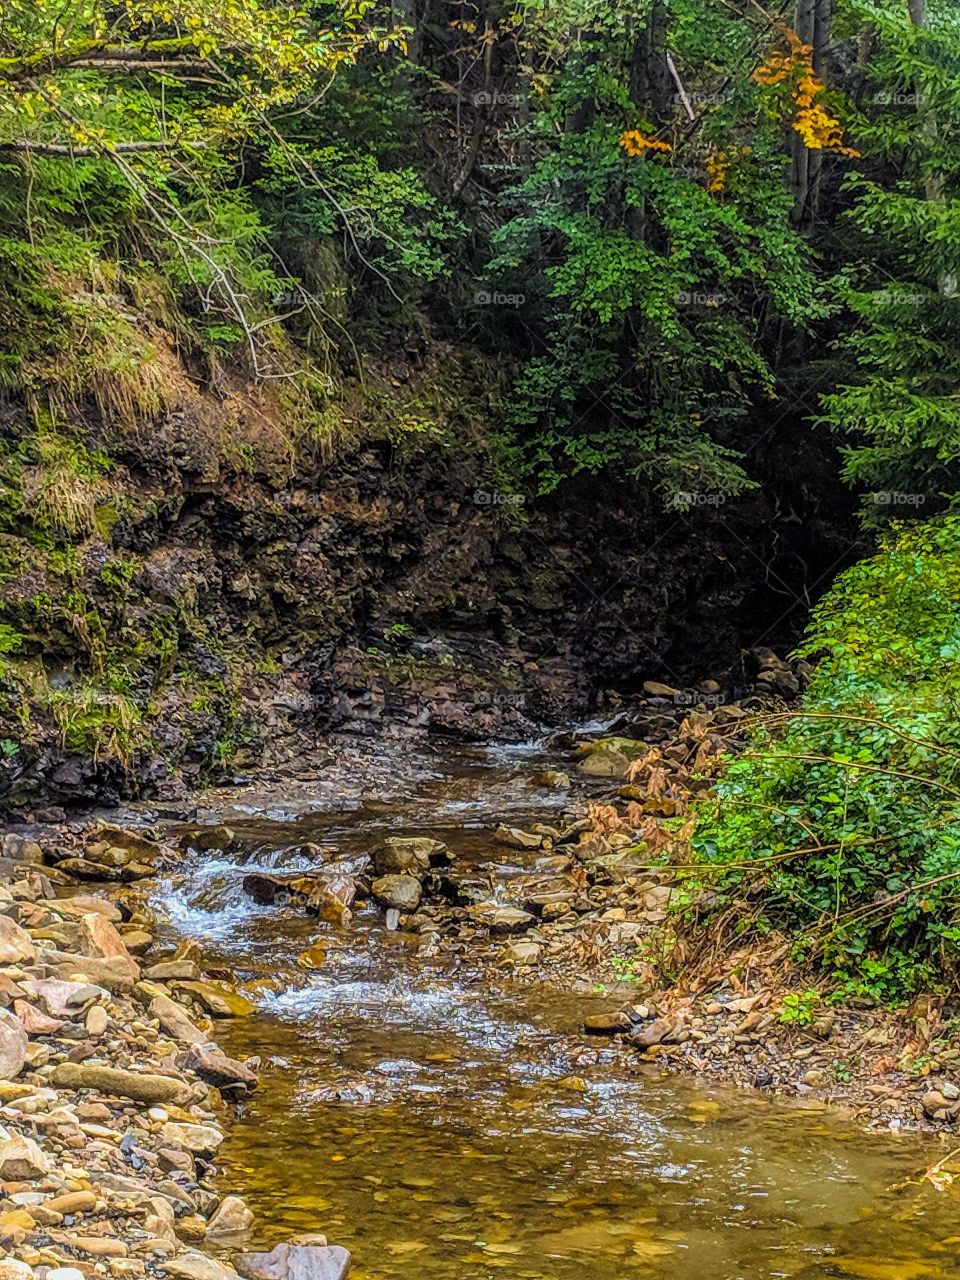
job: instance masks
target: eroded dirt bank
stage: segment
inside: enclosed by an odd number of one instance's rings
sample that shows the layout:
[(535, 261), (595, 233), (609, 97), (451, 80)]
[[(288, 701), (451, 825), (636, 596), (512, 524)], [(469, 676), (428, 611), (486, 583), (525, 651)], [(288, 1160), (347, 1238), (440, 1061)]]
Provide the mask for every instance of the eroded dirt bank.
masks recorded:
[(838, 556), (854, 556), (856, 537), (819, 502), (799, 521), (783, 502), (772, 458), (770, 484), (729, 505), (667, 513), (628, 484), (581, 479), (544, 498), (505, 478), (482, 412), (460, 407), (464, 384), (484, 386), (479, 372), (439, 367), (401, 356), (391, 370), (392, 394), (442, 400), (437, 430), (397, 435), (396, 417), (360, 404), (335, 448), (288, 437), (267, 394), (233, 386), (226, 406), (244, 429), (228, 449), (224, 402), (185, 388), (175, 409), (154, 430), (122, 433), (94, 427), (76, 457), (36, 460), (32, 430), (15, 418), (0, 420), (0, 471), (10, 511), (0, 519), (0, 805), (6, 814), (87, 808), (133, 797), (181, 800), (191, 788), (297, 758), (332, 729), (374, 736), (387, 728), (461, 742), (530, 737), (540, 725), (565, 724), (611, 696), (634, 693), (644, 678), (681, 680), (726, 672), (760, 636), (782, 644), (799, 633), (810, 596)]

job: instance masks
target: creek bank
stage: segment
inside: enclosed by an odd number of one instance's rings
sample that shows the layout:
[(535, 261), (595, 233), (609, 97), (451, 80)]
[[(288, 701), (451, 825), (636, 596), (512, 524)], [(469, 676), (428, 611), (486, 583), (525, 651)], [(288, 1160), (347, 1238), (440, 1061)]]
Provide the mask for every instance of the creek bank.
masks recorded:
[(289, 1241), (271, 1255), (239, 1254), (253, 1219), (242, 1199), (214, 1189), (215, 1160), (235, 1103), (257, 1087), (257, 1063), (235, 1061), (217, 1047), (216, 1020), (247, 1015), (254, 1009), (225, 983), (204, 975), (193, 943), (167, 955), (157, 950), (148, 903), (151, 877), (178, 862), (178, 848), (148, 834), (102, 823), (68, 828), (24, 827), (6, 832), (0, 845), (0, 1274), (3, 1280), (133, 1280), (148, 1275), (186, 1280), (237, 1280), (238, 1272), (256, 1280), (341, 1280), (349, 1266), (349, 1254), (320, 1237)]
[(650, 683), (644, 700), (627, 710), (598, 737), (557, 739), (569, 752), (568, 768), (531, 772), (531, 786), (567, 793), (575, 779), (578, 799), (542, 823), (489, 827), (490, 859), (478, 868), (433, 838), (389, 838), (347, 864), (336, 858), (307, 878), (274, 876), (276, 888), (307, 894), (300, 902), (324, 919), (325, 886), (348, 876), (350, 902), (378, 904), (388, 927), (416, 937), (417, 953), (426, 964), (447, 957), (485, 971), (488, 980), (551, 984), (560, 989), (577, 989), (594, 1004), (582, 1027), (585, 1054), (610, 1052), (596, 1043), (601, 1036), (613, 1047), (627, 1073), (657, 1069), (761, 1089), (778, 1096), (823, 1100), (848, 1109), (868, 1128), (957, 1131), (960, 1114), (960, 1044), (943, 1001), (927, 1000), (894, 1012), (861, 1000), (832, 1005), (819, 978), (793, 961), (789, 939), (771, 934), (762, 946), (738, 947), (712, 929), (677, 930), (673, 909), (679, 902), (694, 906), (688, 883), (668, 859), (677, 840), (682, 840), (690, 799), (706, 786), (724, 751), (737, 749), (753, 716), (778, 709), (799, 692), (808, 672), (765, 651), (755, 655), (754, 685), (729, 703), (717, 685), (687, 691)]

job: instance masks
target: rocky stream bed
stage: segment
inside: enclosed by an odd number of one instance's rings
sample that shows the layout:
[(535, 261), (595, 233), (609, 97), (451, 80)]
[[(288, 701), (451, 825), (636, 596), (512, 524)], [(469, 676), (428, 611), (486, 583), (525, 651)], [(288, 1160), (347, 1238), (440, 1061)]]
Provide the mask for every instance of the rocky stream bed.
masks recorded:
[(698, 710), (656, 686), (638, 714), (545, 741), (484, 748), (342, 743), (279, 774), (204, 795), (177, 811), (142, 807), (81, 823), (10, 828), (2, 839), (0, 894), (0, 1280), (162, 1277), (214, 1280), (446, 1280), (512, 1275), (528, 1280), (616, 1280), (624, 1276), (907, 1280), (960, 1275), (952, 1165), (960, 1054), (934, 1037), (937, 1009), (896, 1020), (876, 1009), (843, 1009), (800, 1029), (781, 1021), (783, 971), (775, 950), (671, 988), (655, 988), (643, 944), (656, 936), (674, 887), (670, 868), (653, 866), (658, 824), (683, 816), (682, 788), (754, 709), (705, 694)]

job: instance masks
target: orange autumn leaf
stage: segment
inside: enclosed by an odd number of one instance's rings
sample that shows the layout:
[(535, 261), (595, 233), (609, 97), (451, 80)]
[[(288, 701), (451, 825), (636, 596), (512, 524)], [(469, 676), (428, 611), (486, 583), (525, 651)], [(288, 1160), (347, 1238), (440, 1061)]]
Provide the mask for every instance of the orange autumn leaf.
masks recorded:
[(631, 156), (639, 156), (644, 154), (648, 151), (665, 152), (672, 152), (672, 147), (669, 143), (656, 139), (648, 139), (639, 130), (627, 130), (619, 136), (619, 145)]
[(850, 157), (857, 157), (860, 153), (844, 144), (841, 123), (816, 99), (826, 88), (813, 69), (813, 48), (801, 40), (794, 30), (786, 26), (780, 26), (789, 48), (787, 52), (775, 51), (753, 71), (751, 78), (758, 84), (773, 85), (793, 79), (793, 97), (795, 113), (791, 126), (809, 150), (824, 150)]

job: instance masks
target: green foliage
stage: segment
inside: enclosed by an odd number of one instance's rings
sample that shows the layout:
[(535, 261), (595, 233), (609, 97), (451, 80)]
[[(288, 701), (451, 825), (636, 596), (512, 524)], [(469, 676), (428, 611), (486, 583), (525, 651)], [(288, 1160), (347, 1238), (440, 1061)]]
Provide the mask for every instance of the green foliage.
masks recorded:
[(748, 751), (731, 763), (714, 796), (701, 808), (694, 848), (708, 863), (732, 865), (719, 879), (726, 894), (760, 893), (772, 922), (806, 937), (809, 949), (850, 990), (893, 999), (938, 975), (943, 982), (960, 976), (960, 645), (960, 518), (950, 518), (896, 531), (878, 554), (844, 573), (815, 611), (803, 653), (821, 658), (801, 711), (756, 731)]
[(124, 764), (129, 765), (136, 747), (143, 744), (138, 730), (141, 722), (141, 710), (127, 693), (109, 691), (95, 683), (83, 683), (67, 691), (50, 691), (47, 700), (47, 707), (60, 729), (63, 745), (68, 751), (91, 758), (95, 761), (116, 757)]
[(878, 527), (893, 518), (928, 518), (952, 502), (960, 490), (960, 409), (956, 394), (960, 373), (960, 144), (956, 125), (960, 111), (960, 33), (952, 7), (930, 4), (927, 29), (913, 27), (907, 6), (891, 0), (867, 3), (847, 0), (841, 18), (850, 37), (869, 22), (870, 56), (864, 63), (864, 80), (851, 115), (851, 132), (870, 162), (849, 180), (841, 222), (845, 255), (835, 281), (836, 295), (851, 315), (839, 345), (841, 362), (823, 399), (824, 420), (845, 440), (844, 475), (853, 485), (868, 491), (864, 500), (867, 523)]
[[(531, 468), (546, 491), (569, 473), (618, 465), (679, 509), (689, 504), (689, 491), (734, 495), (753, 484), (738, 460), (745, 429), (761, 403), (775, 396), (776, 380), (765, 346), (771, 326), (785, 322), (801, 328), (825, 313), (804, 241), (791, 227), (778, 124), (763, 108), (764, 89), (749, 80), (757, 45), (743, 19), (710, 1), (672, 7), (669, 41), (681, 78), (709, 101), (700, 127), (683, 131), (680, 100), (660, 104), (655, 122), (644, 118), (651, 106), (630, 84), (651, 6), (630, 3), (612, 24), (607, 6), (561, 5), (543, 15), (537, 6), (526, 7), (529, 58), (546, 66), (538, 113), (529, 128), (538, 157), (520, 183), (508, 194), (517, 212), (494, 236), (497, 253), (487, 270), (491, 287), (523, 297), (522, 320), (543, 336), (520, 376), (509, 416), (525, 439)], [(657, 136), (665, 150), (630, 155), (620, 135), (633, 128)], [(586, 122), (574, 129), (568, 121), (579, 106)], [(722, 151), (723, 181), (710, 179)]]
[(820, 994), (815, 990), (808, 990), (798, 993), (788, 993), (783, 997), (778, 1019), (780, 1023), (785, 1025), (808, 1026), (814, 1022), (820, 1002)]

